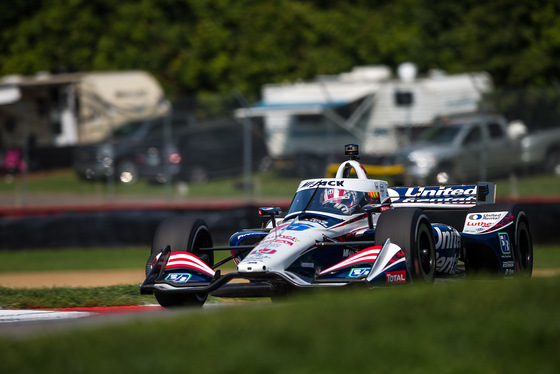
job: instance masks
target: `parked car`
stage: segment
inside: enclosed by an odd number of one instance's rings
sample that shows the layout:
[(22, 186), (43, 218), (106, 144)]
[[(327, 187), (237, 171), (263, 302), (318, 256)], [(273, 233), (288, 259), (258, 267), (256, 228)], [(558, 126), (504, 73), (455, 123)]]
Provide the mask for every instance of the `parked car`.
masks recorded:
[(402, 149), (394, 155), (394, 161), (405, 166), (405, 172), (408, 182), (423, 184), (442, 184), (469, 183), (476, 180), (492, 178), (508, 175), (519, 167), (521, 160), (521, 147), (520, 136), (515, 136), (510, 133), (506, 119), (500, 115), (470, 113), (459, 115), (453, 115), (438, 118), (433, 126), (427, 129), (419, 135), (419, 140), (410, 147)]
[[(198, 123), (177, 134), (170, 142), (165, 142), (163, 138), (158, 139), (157, 144), (138, 148), (135, 157), (139, 170), (140, 177), (145, 178), (151, 181), (161, 183), (172, 180), (202, 183), (211, 178), (236, 175), (242, 173), (244, 169), (244, 129), (242, 124), (232, 119), (227, 118)], [(252, 170), (264, 169), (271, 164), (265, 142), (260, 128), (253, 126), (251, 131), (252, 163)]]
[(548, 127), (528, 132), (521, 140), (522, 150), (521, 158), (523, 171), (528, 172), (535, 172), (560, 176), (560, 124), (552, 123)]
[(170, 137), (191, 125), (195, 121), (191, 116), (175, 114), (176, 115), (129, 122), (113, 130), (109, 136), (101, 142), (82, 146), (75, 148), (73, 165), (76, 173), (87, 180), (94, 180), (112, 177), (123, 183), (135, 183), (138, 178), (138, 166), (134, 157), (139, 147), (148, 148), (153, 144), (158, 142), (166, 136)]

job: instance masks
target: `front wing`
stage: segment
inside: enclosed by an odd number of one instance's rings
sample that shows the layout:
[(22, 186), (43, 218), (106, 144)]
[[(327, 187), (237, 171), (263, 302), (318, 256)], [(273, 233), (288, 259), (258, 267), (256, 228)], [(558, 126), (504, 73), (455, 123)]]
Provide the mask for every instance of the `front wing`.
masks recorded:
[[(232, 272), (225, 274), (214, 270), (205, 264), (195, 255), (185, 252), (174, 252), (168, 245), (162, 252), (140, 288), (142, 294), (152, 294), (153, 292), (210, 294), (219, 297), (264, 297), (284, 294), (294, 289), (335, 288), (352, 286), (383, 287), (412, 283), (412, 278), (404, 254), (400, 247), (387, 241), (380, 246), (376, 246), (374, 242), (348, 243), (354, 246), (361, 245), (365, 248), (337, 264), (324, 270), (318, 269), (312, 278), (290, 271)], [(321, 242), (316, 245), (344, 245), (344, 243)]]

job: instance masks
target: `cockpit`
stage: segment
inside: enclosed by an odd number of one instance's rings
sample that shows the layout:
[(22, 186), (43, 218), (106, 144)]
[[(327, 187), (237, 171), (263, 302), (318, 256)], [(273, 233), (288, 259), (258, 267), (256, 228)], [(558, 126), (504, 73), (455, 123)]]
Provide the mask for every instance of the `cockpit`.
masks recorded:
[(362, 212), (362, 207), (369, 204), (380, 204), (380, 199), (379, 192), (370, 192), (348, 189), (332, 187), (316, 187), (318, 188), (302, 189), (297, 192), (291, 204), (286, 217), (306, 211), (320, 212), (350, 216)]

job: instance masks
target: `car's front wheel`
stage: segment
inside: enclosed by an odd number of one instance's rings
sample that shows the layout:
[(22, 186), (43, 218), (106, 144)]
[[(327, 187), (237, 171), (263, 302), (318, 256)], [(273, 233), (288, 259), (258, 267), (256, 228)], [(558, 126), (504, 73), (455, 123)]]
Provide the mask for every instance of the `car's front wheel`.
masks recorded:
[[(214, 260), (213, 252), (203, 252), (198, 249), (203, 248), (209, 248), (213, 246), (213, 240), (207, 225), (204, 220), (185, 217), (171, 217), (162, 222), (156, 230), (152, 246), (151, 252), (146, 264), (146, 275), (148, 274), (156, 257), (165, 247), (169, 245), (172, 251), (183, 251), (191, 253), (197, 256), (209, 266), (213, 266)], [(201, 307), (207, 299), (208, 294), (187, 294), (167, 293), (158, 291), (154, 291), (155, 297), (159, 304), (165, 307), (186, 306), (196, 306)]]
[(381, 213), (376, 227), (375, 238), (376, 243), (383, 243), (388, 237), (391, 243), (398, 245), (404, 252), (408, 266), (410, 270), (413, 282), (426, 283), (433, 283), (435, 278), (436, 266), (436, 259), (433, 232), (431, 225), (427, 217), (420, 209), (410, 208), (400, 208), (391, 210)]

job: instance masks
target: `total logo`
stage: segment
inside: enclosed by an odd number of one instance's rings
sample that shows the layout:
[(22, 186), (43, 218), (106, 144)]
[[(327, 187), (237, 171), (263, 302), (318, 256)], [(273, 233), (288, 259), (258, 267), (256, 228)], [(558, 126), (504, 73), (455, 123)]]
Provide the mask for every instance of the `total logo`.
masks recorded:
[(401, 284), (406, 283), (406, 273), (405, 269), (400, 271), (388, 272), (384, 275), (386, 275), (386, 284)]

